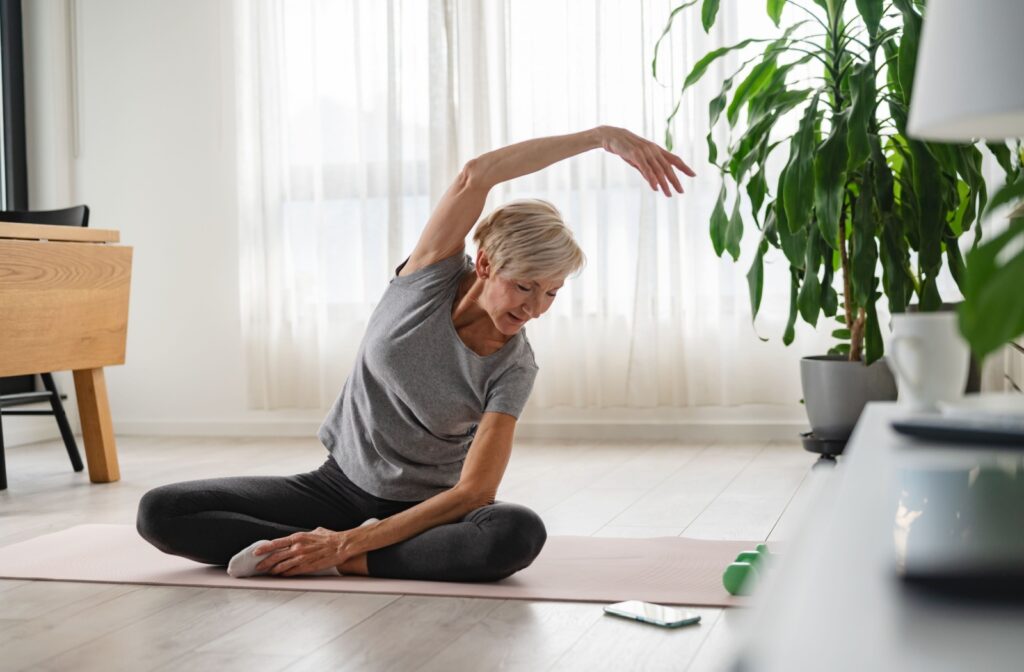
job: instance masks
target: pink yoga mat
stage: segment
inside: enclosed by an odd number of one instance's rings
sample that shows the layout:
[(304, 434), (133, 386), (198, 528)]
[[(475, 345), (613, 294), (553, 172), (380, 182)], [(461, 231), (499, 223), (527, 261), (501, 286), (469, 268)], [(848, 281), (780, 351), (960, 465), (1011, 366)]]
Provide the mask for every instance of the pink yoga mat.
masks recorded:
[(722, 572), (741, 550), (753, 548), (756, 542), (714, 541), (672, 537), (622, 539), (575, 536), (551, 536), (532, 566), (498, 583), (466, 583), (398, 580), (362, 577), (259, 577), (234, 580), (223, 570), (162, 553), (138, 536), (132, 525), (91, 524), (79, 526), (0, 548), (0, 578), (238, 588), (399, 594), (513, 599), (612, 602), (634, 599), (666, 604), (705, 606), (737, 606), (743, 601), (728, 594), (721, 584)]

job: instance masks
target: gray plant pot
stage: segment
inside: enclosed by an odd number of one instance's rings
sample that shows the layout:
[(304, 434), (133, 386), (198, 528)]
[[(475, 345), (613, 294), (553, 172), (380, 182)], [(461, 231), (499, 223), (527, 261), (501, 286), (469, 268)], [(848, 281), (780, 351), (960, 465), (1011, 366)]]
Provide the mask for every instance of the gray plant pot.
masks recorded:
[(868, 367), (858, 362), (850, 362), (843, 355), (806, 357), (801, 359), (801, 379), (806, 410), (813, 433), (819, 439), (845, 441), (850, 435), (865, 405), (870, 401), (894, 401), (897, 397), (896, 381), (883, 357)]

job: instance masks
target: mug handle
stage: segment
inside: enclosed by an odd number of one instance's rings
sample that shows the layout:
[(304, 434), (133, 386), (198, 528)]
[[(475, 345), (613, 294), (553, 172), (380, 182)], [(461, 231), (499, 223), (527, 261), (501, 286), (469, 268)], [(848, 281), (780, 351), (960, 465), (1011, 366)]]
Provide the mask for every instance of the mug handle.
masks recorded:
[(919, 380), (909, 375), (899, 362), (899, 344), (905, 341), (912, 342), (921, 342), (924, 340), (919, 337), (913, 336), (897, 336), (892, 339), (891, 344), (893, 355), (889, 360), (893, 365), (900, 378), (908, 382), (916, 392), (919, 387)]

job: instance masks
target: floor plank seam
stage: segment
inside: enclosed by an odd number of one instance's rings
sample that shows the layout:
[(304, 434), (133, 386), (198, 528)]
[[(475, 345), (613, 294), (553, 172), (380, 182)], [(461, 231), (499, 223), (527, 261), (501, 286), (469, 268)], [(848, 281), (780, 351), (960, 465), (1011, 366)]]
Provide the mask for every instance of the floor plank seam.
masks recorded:
[(742, 467), (716, 494), (689, 522), (678, 536), (682, 537), (686, 535), (686, 531), (698, 520), (739, 477), (764, 451), (766, 447), (762, 446), (760, 450), (749, 458), (749, 459)]

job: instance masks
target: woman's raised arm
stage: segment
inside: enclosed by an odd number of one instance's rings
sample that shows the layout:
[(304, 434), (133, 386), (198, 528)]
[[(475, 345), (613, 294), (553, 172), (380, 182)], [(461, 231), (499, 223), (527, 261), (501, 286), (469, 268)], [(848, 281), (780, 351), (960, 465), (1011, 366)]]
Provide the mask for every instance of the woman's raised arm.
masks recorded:
[(497, 184), (538, 171), (562, 160), (599, 147), (619, 156), (640, 172), (654, 191), (660, 187), (667, 197), (671, 195), (670, 185), (682, 194), (683, 190), (675, 169), (693, 177), (694, 172), (680, 157), (625, 129), (609, 126), (600, 126), (589, 130), (571, 134), (538, 138), (517, 143), (485, 153), (467, 162), (434, 210), (408, 262), (400, 274), (406, 275), (463, 250), (466, 237), (479, 218), (490, 189)]
[(670, 196), (670, 183), (680, 194), (684, 190), (672, 168), (678, 169), (691, 176), (695, 174), (681, 158), (655, 144), (624, 129), (610, 126), (600, 126), (593, 129), (573, 134), (540, 138), (521, 142), (486, 153), (476, 159), (474, 169), (478, 181), (489, 188), (494, 185), (517, 177), (535, 172), (564, 159), (600, 147), (621, 157), (641, 173), (653, 189), (661, 187), (666, 196)]

